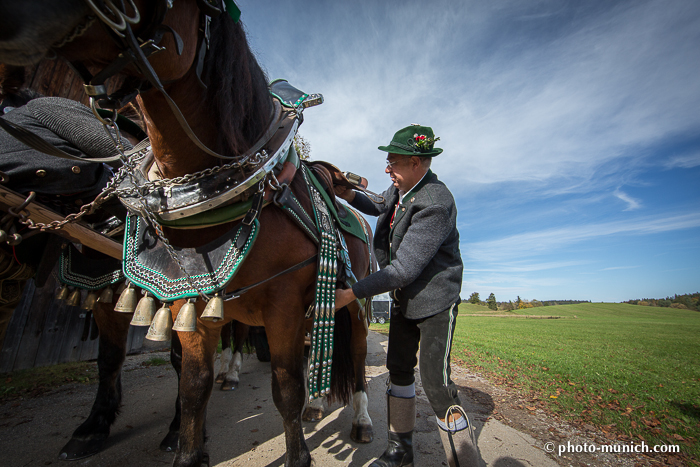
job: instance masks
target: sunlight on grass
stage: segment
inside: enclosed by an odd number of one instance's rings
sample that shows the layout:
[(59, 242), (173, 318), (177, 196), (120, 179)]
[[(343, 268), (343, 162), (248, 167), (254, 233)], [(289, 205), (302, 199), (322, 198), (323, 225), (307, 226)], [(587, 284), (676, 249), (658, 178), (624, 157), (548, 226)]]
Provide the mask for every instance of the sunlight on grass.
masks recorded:
[[(508, 312), (514, 314), (560, 316), (561, 319), (504, 318), (484, 316), (462, 316), (458, 319), (452, 355), (456, 363), (487, 374), (498, 384), (533, 393), (539, 403), (573, 421), (597, 425), (610, 434), (611, 439), (643, 439), (652, 444), (678, 444), (688, 454), (700, 457), (700, 364), (700, 313), (694, 311), (646, 307), (624, 304), (587, 304), (533, 308)], [(460, 306), (460, 314), (470, 313)]]

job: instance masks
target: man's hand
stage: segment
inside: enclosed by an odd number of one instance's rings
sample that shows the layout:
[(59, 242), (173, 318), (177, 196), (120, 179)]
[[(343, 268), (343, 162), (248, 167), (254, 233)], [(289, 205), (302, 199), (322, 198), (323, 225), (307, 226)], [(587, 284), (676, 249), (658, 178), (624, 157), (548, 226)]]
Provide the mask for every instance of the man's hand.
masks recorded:
[(355, 191), (351, 188), (339, 185), (334, 185), (334, 189), (336, 196), (341, 198), (348, 202), (353, 202), (355, 195)]
[(344, 306), (352, 302), (357, 298), (351, 289), (336, 289), (336, 301), (335, 306), (337, 311)]

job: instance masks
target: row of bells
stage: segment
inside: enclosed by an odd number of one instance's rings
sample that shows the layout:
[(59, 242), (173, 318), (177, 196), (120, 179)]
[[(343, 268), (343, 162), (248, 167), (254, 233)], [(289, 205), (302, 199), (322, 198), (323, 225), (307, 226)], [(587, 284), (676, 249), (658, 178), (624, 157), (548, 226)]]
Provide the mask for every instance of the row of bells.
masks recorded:
[[(174, 324), (169, 302), (163, 302), (161, 308), (156, 310), (156, 298), (145, 290), (142, 298), (138, 299), (136, 288), (130, 284), (124, 283), (116, 290), (120, 295), (113, 310), (122, 313), (134, 313), (130, 325), (137, 326), (150, 326), (145, 338), (154, 341), (171, 341), (172, 330), (188, 332), (195, 331), (197, 318), (195, 303), (190, 298), (180, 309)], [(70, 292), (65, 284), (57, 293), (56, 300), (66, 300), (66, 304), (70, 306), (78, 306), (85, 311), (92, 311), (98, 303), (112, 303), (114, 294), (111, 288), (105, 288), (98, 297), (96, 291), (90, 291), (81, 306), (81, 292), (78, 288)], [(223, 298), (218, 294), (209, 300), (202, 314), (199, 319), (215, 322), (224, 319)]]

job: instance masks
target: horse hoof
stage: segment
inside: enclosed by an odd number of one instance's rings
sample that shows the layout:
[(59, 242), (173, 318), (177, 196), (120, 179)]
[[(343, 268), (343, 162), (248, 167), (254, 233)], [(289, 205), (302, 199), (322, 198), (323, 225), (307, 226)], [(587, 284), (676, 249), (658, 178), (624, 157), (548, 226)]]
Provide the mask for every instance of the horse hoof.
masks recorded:
[(59, 456), (59, 460), (69, 461), (82, 459), (93, 455), (102, 450), (107, 439), (107, 436), (97, 438), (88, 440), (71, 439), (61, 450)]
[(220, 389), (223, 391), (230, 391), (234, 390), (238, 388), (239, 382), (235, 381), (224, 381), (222, 384)]
[(165, 437), (160, 444), (160, 450), (166, 452), (175, 452), (177, 448), (179, 436), (179, 431), (170, 431)]
[(358, 443), (369, 443), (373, 441), (373, 430), (372, 426), (361, 425), (357, 425), (353, 424), (350, 436), (352, 440)]
[(216, 384), (220, 384), (224, 382), (225, 378), (225, 374), (222, 373), (216, 376), (215, 382)]
[(322, 420), (323, 416), (323, 410), (319, 408), (313, 407), (306, 407), (302, 415), (302, 420), (308, 422), (313, 422)]

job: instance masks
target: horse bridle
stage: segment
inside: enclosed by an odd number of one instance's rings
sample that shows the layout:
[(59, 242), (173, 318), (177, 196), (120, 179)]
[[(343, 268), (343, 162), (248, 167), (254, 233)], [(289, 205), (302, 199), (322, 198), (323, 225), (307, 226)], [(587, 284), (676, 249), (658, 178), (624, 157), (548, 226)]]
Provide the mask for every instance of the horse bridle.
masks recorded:
[[(119, 132), (116, 122), (116, 110), (134, 98), (137, 93), (153, 88), (161, 93), (185, 133), (197, 147), (213, 157), (225, 160), (233, 160), (242, 159), (256, 153), (274, 134), (277, 124), (276, 118), (272, 118), (269, 127), (255, 145), (242, 155), (227, 156), (217, 153), (202, 143), (193, 131), (177, 105), (165, 90), (163, 84), (147, 59), (151, 55), (163, 50), (158, 44), (166, 33), (170, 33), (174, 38), (178, 55), (182, 54), (183, 42), (180, 36), (171, 28), (163, 23), (167, 11), (173, 7), (174, 0), (159, 0), (152, 2), (154, 6), (150, 20), (137, 38), (132, 27), (142, 23), (142, 17), (133, 0), (126, 0), (132, 13), (128, 13), (124, 0), (84, 0), (100, 21), (121, 51), (117, 58), (94, 76), (79, 62), (70, 63), (85, 81), (84, 89), (90, 100), (90, 106), (96, 117), (104, 125), (114, 130), (117, 134), (116, 145), (119, 140)], [(210, 38), (209, 26), (211, 19), (226, 12), (237, 22), (241, 12), (232, 0), (197, 0), (201, 15), (199, 46), (194, 66), (200, 84), (206, 88), (201, 79), (204, 59)], [(118, 73), (129, 65), (133, 65), (143, 77), (143, 80), (126, 79), (123, 87), (110, 96), (104, 83), (110, 77)], [(111, 109), (114, 113), (112, 118), (104, 118), (98, 112), (98, 107)]]

